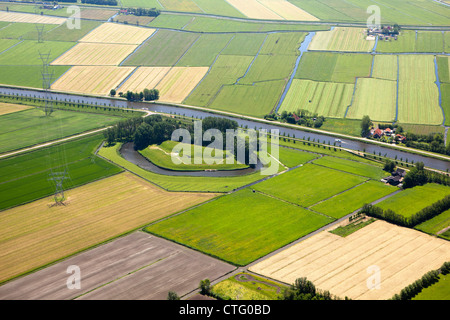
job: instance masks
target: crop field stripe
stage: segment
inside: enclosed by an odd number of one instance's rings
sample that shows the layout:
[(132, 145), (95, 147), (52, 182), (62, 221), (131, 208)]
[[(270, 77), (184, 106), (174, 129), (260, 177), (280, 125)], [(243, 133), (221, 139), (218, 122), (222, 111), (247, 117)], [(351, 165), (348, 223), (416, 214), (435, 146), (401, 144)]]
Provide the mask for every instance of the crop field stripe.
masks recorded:
[(130, 57), (138, 50), (148, 41), (154, 36), (156, 35), (159, 30), (160, 29), (155, 29), (155, 33), (154, 31), (149, 37), (133, 50), (119, 65), (120, 66), (122, 66), (128, 59)]
[(247, 69), (243, 75), (237, 79), (235, 83), (233, 84), (238, 84), (240, 80), (246, 76), (250, 70), (253, 64), (259, 55), (269, 35), (269, 33), (267, 33), (258, 51), (249, 65)]

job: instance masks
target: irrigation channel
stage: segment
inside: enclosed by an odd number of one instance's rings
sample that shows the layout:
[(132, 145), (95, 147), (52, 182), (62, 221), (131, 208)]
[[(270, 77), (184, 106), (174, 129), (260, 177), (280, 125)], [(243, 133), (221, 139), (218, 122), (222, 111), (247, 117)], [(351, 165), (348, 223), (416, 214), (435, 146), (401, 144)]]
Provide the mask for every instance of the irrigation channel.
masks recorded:
[[(297, 128), (286, 127), (263, 119), (252, 119), (248, 117), (236, 115), (229, 115), (200, 108), (174, 105), (166, 105), (154, 103), (136, 102), (130, 102), (116, 98), (112, 99), (105, 97), (100, 97), (54, 92), (48, 93), (50, 98), (56, 101), (65, 101), (75, 103), (82, 103), (95, 105), (127, 108), (136, 109), (146, 109), (153, 112), (181, 115), (197, 119), (201, 119), (211, 116), (225, 118), (236, 121), (240, 127), (252, 129), (264, 129), (269, 131), (272, 129), (278, 129), (280, 135), (309, 140), (332, 145), (331, 146), (335, 144), (340, 147), (356, 151), (364, 151), (369, 154), (373, 154), (385, 156), (394, 159), (407, 159), (409, 163), (423, 162), (425, 166), (433, 169), (445, 171), (450, 168), (450, 161), (443, 159), (434, 158), (393, 148), (387, 147), (374, 143), (364, 142), (359, 139), (342, 138), (342, 135), (325, 132), (315, 132), (303, 130), (301, 127)], [(13, 88), (12, 87), (0, 86), (0, 94), (43, 99), (45, 94), (43, 90), (35, 89)], [(338, 136), (341, 142), (335, 141)]]

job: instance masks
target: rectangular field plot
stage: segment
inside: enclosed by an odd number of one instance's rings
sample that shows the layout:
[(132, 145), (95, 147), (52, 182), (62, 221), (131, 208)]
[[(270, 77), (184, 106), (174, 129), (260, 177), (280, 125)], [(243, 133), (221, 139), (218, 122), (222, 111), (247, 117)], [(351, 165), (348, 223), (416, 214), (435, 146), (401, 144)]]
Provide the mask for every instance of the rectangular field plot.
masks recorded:
[(261, 49), (261, 54), (271, 54), (293, 55), (298, 56), (299, 52), (298, 48), (299, 48), (307, 33), (297, 32), (293, 33), (269, 33)]
[(308, 52), (303, 55), (296, 73), (295, 78), (319, 81), (334, 82), (342, 82), (354, 84), (357, 77), (369, 77), (372, 63), (372, 57), (368, 55), (341, 53), (315, 52)]
[(356, 89), (353, 102), (348, 111), (346, 117), (353, 119), (360, 119), (365, 115), (369, 115), (372, 120), (385, 121), (389, 122), (394, 120), (396, 116), (397, 81), (395, 81), (367, 78), (362, 78), (357, 80)]
[(227, 0), (227, 2), (234, 6), (237, 10), (245, 15), (249, 18), (256, 19), (264, 19), (281, 20), (285, 20), (281, 16), (277, 14), (256, 0), (249, 0), (245, 1), (237, 0)]
[(223, 85), (233, 85), (238, 79), (238, 78), (243, 76), (254, 58), (250, 56), (244, 56), (220, 55), (206, 76), (185, 101), (186, 104), (198, 106), (207, 106), (212, 101)]
[(450, 83), (450, 61), (449, 57), (445, 56), (437, 56), (436, 59), (438, 70), (439, 81), (442, 83)]
[(44, 54), (49, 53), (49, 62), (56, 58), (71, 48), (76, 44), (75, 42), (55, 41), (45, 41), (43, 44), (33, 40), (25, 40), (8, 50), (1, 53), (0, 56), (0, 65), (16, 65), (20, 66), (27, 65), (38, 65), (42, 66), (42, 61), (40, 58), (40, 52)]
[(315, 35), (308, 48), (309, 50), (332, 51), (362, 52), (370, 52), (375, 44), (375, 41), (370, 41), (366, 40), (366, 30), (359, 28), (349, 28), (337, 27), (330, 31), (318, 32)]
[(236, 17), (240, 17), (244, 18), (245, 16), (236, 9), (225, 0), (193, 0), (197, 5), (203, 12), (215, 15), (229, 16)]
[[(44, 35), (44, 41), (77, 41), (83, 37), (87, 34), (92, 30), (97, 27), (102, 23), (98, 21), (83, 20), (81, 24), (79, 29), (68, 29), (67, 24), (63, 24), (57, 27), (52, 29)], [(36, 34), (37, 35), (36, 29), (34, 29)]]
[(201, 8), (196, 4), (194, 0), (159, 0), (159, 1), (164, 8), (165, 9), (169, 11), (176, 11), (195, 12), (203, 12)]
[(317, 211), (338, 219), (363, 207), (364, 204), (370, 203), (390, 194), (398, 190), (397, 188), (387, 185), (377, 181), (368, 181), (368, 182), (342, 193), (336, 196), (319, 203), (311, 207), (312, 210)]
[(439, 105), (439, 93), (437, 85), (433, 82), (411, 81), (400, 81), (399, 85), (398, 106), (398, 121), (404, 123), (409, 123), (435, 125), (442, 124), (444, 119), (442, 110)]
[(257, 190), (284, 200), (306, 207), (345, 191), (369, 179), (363, 177), (354, 175), (312, 164), (307, 164), (302, 167), (293, 170), (260, 183), (256, 184), (253, 188)]
[[(42, 89), (42, 66), (37, 65), (29, 66), (26, 65), (22, 66), (17, 66), (14, 65), (10, 66), (0, 66), (0, 83), (8, 85), (36, 88)], [(53, 79), (56, 79), (66, 72), (71, 67), (67, 66), (50, 66), (48, 71), (53, 72)]]
[(197, 34), (180, 32), (168, 30), (159, 30), (137, 50), (124, 62), (124, 65), (139, 66), (173, 66), (193, 44), (200, 36)]
[[(345, 237), (340, 236), (324, 231), (297, 244), (251, 267), (250, 271), (287, 283), (293, 284), (296, 278), (304, 277), (313, 282), (318, 289), (327, 290), (332, 294), (342, 298), (346, 297), (356, 300), (385, 300), (400, 292), (404, 287), (420, 278), (427, 272), (438, 268), (449, 259), (450, 243), (411, 229), (399, 227), (380, 220), (372, 223)], [(380, 288), (375, 290), (368, 286), (369, 275), (373, 272), (370, 266), (377, 266), (382, 274)]]
[(419, 31), (417, 34), (416, 46), (415, 47), (415, 52), (444, 52), (444, 35), (442, 31), (433, 32)]
[(189, 94), (196, 86), (199, 82), (205, 75), (208, 70), (208, 67), (173, 67), (168, 73), (159, 83), (156, 87), (160, 93), (160, 101), (181, 103)]
[(21, 111), (33, 108), (34, 107), (23, 105), (14, 104), (8, 103), (0, 103), (0, 115), (3, 115)]
[(137, 45), (119, 44), (88, 43), (87, 43), (79, 43), (74, 47), (52, 62), (52, 65), (83, 65), (112, 66), (117, 66), (138, 47)]
[(111, 89), (116, 89), (119, 84), (134, 70), (134, 67), (99, 66), (74, 66), (51, 85), (51, 88), (55, 90), (102, 95), (108, 95)]
[(350, 84), (326, 82), (318, 82), (307, 80), (294, 79), (288, 92), (284, 99), (279, 111), (295, 112), (299, 109), (305, 109), (314, 114), (315, 113), (328, 117), (344, 117), (346, 109), (351, 103), (354, 85)]
[(249, 34), (237, 33), (233, 38), (227, 46), (221, 53), (223, 55), (244, 55), (255, 56), (260, 49), (267, 35), (265, 34)]
[(136, 92), (140, 92), (146, 89), (154, 89), (158, 83), (162, 80), (171, 69), (170, 67), (139, 67), (132, 74), (119, 88), (120, 91), (125, 92), (129, 91)]
[(450, 126), (450, 83), (445, 83), (441, 84), (442, 103), (442, 107), (444, 111), (445, 117), (445, 124), (446, 126)]
[[(15, 300), (64, 300), (76, 298), (81, 299), (126, 299), (166, 300), (168, 291), (175, 291), (180, 297), (197, 288), (199, 282), (205, 277), (213, 280), (235, 269), (235, 267), (184, 247), (142, 232), (135, 232), (72, 257), (22, 278), (13, 281), (0, 287), (0, 299)], [(67, 267), (77, 265), (82, 271), (82, 283), (81, 290), (71, 290), (66, 287)], [(45, 286), (49, 290), (42, 290)]]
[(248, 188), (235, 193), (224, 196), (216, 200), (164, 221), (149, 226), (145, 230), (188, 246), (238, 265), (245, 265), (252, 261), (329, 223), (332, 219), (258, 193), (254, 193)]
[(209, 67), (213, 62), (219, 53), (225, 48), (232, 38), (233, 35), (226, 34), (228, 35), (205, 34), (200, 37), (193, 45), (183, 56), (178, 62), (176, 66), (181, 67)]
[(430, 234), (438, 235), (443, 233), (443, 232), (449, 228), (450, 224), (450, 209), (443, 212), (437, 216), (418, 225), (414, 227), (416, 229), (427, 233)]
[(286, 82), (287, 81), (282, 80), (270, 81), (258, 82), (252, 85), (224, 85), (215, 98), (209, 106), (210, 108), (225, 111), (253, 116), (262, 117), (271, 112), (273, 108), (275, 108), (283, 92)]
[(399, 81), (421, 81), (425, 82), (434, 83), (436, 80), (434, 57), (433, 55), (399, 55)]
[[(44, 40), (52, 40), (45, 36), (49, 31), (55, 28), (55, 25), (47, 24), (43, 24), (39, 25), (30, 23), (22, 22), (14, 22), (16, 23), (11, 23), (7, 26), (1, 29), (0, 36), (1, 38), (8, 39), (33, 40), (38, 40), (38, 33), (36, 27), (37, 26), (43, 30)], [(64, 23), (62, 26), (68, 31), (67, 27)], [(66, 38), (64, 41), (68, 41)]]
[(402, 30), (400, 34), (398, 35), (397, 40), (389, 39), (382, 40), (378, 40), (376, 51), (379, 52), (391, 52), (395, 53), (400, 52), (415, 52), (416, 40), (416, 32), (412, 30)]
[(215, 194), (187, 193), (170, 193), (156, 187), (130, 173), (124, 173), (67, 191), (66, 190), (67, 205), (50, 207), (54, 197), (40, 200), (2, 212), (1, 239), (0, 251), (1, 253), (0, 282), (11, 278), (108, 240), (134, 229), (183, 209), (187, 208), (212, 198)]
[(315, 164), (331, 168), (350, 173), (370, 178), (375, 180), (379, 180), (391, 174), (390, 173), (383, 171), (381, 167), (369, 164), (353, 161), (342, 159), (341, 158), (325, 156), (318, 159), (313, 162)]
[(290, 75), (293, 71), (297, 57), (293, 55), (277, 55), (259, 54), (253, 62), (251, 66), (248, 71), (243, 78), (239, 80), (238, 84), (252, 84), (266, 81), (277, 80), (288, 80)]
[(398, 55), (375, 55), (374, 60), (373, 70), (371, 75), (373, 78), (396, 81), (398, 76)]
[(385, 210), (390, 209), (397, 213), (406, 217), (409, 217), (424, 208), (444, 198), (445, 196), (450, 194), (450, 187), (436, 184), (429, 183), (422, 186), (418, 186), (411, 188), (409, 188), (399, 193), (394, 196), (379, 203), (377, 206)]
[(112, 23), (104, 23), (79, 40), (81, 42), (107, 43), (126, 44), (140, 44), (152, 35), (155, 31), (155, 29), (145, 28), (126, 25), (122, 24)]
[(37, 23), (42, 24), (62, 24), (68, 20), (65, 18), (54, 17), (44, 16), (32, 14), (15, 12), (6, 12), (0, 11), (0, 21), (15, 22)]

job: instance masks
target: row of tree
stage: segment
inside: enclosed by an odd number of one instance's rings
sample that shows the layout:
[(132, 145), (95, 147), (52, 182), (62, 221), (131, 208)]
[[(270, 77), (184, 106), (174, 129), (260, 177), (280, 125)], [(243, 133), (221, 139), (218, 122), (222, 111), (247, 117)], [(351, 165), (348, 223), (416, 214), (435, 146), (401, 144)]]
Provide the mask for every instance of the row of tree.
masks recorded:
[(117, 6), (118, 4), (119, 3), (115, 0), (81, 0), (81, 3), (84, 4), (89, 4), (102, 5), (113, 6)]
[(450, 209), (450, 194), (442, 199), (419, 211), (408, 217), (396, 213), (390, 209), (383, 210), (382, 208), (374, 206), (370, 204), (365, 204), (360, 211), (360, 212), (372, 217), (378, 218), (397, 225), (407, 227), (413, 227), (438, 215), (445, 211)]
[(403, 180), (403, 188), (405, 189), (415, 187), (413, 186), (423, 185), (427, 183), (436, 183), (448, 186), (450, 186), (450, 177), (447, 175), (425, 169), (423, 162), (418, 162), (405, 176)]
[(127, 8), (127, 12), (133, 15), (138, 16), (144, 16), (157, 17), (159, 14), (160, 16), (160, 10), (155, 8), (149, 8), (151, 9), (145, 8)]
[(405, 146), (409, 147), (429, 151), (442, 154), (450, 155), (450, 145), (445, 145), (444, 135), (442, 133), (438, 133), (425, 135), (416, 134), (408, 132), (406, 135), (407, 139)]
[(325, 121), (325, 116), (320, 116), (316, 113), (313, 114), (307, 110), (303, 109), (300, 109), (295, 112), (290, 112), (284, 111), (279, 115), (275, 113), (268, 114), (264, 116), (264, 119), (269, 120), (278, 120), (282, 122), (310, 127), (320, 128)]
[(420, 278), (400, 291), (400, 293), (393, 296), (391, 300), (410, 300), (418, 294), (424, 289), (439, 281), (439, 274), (446, 275), (450, 272), (450, 262), (446, 262), (441, 266), (440, 270), (433, 270), (428, 272)]
[[(119, 92), (119, 96), (125, 98), (129, 101), (154, 101), (159, 100), (160, 95), (159, 94), (159, 90), (155, 89), (147, 89), (147, 88), (140, 92), (136, 92), (128, 91), (124, 94), (123, 92)], [(116, 95), (116, 91), (115, 89), (111, 89), (110, 93), (111, 97)]]
[(336, 296), (331, 295), (329, 291), (324, 291), (317, 289), (314, 284), (305, 277), (301, 277), (296, 279), (293, 285), (283, 291), (282, 295), (279, 300), (339, 300)]

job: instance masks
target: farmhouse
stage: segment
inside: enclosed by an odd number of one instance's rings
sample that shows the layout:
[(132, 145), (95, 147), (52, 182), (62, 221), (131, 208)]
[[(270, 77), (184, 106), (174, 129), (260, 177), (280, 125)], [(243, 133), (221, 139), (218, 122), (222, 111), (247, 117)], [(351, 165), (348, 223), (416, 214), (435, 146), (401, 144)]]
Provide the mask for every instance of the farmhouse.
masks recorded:
[(378, 128), (374, 130), (373, 133), (373, 137), (376, 138), (381, 138), (384, 134), (383, 130), (382, 130)]
[(383, 182), (389, 184), (393, 186), (397, 186), (401, 187), (401, 183), (406, 173), (404, 169), (397, 168), (396, 171), (392, 172), (390, 176), (381, 180)]

